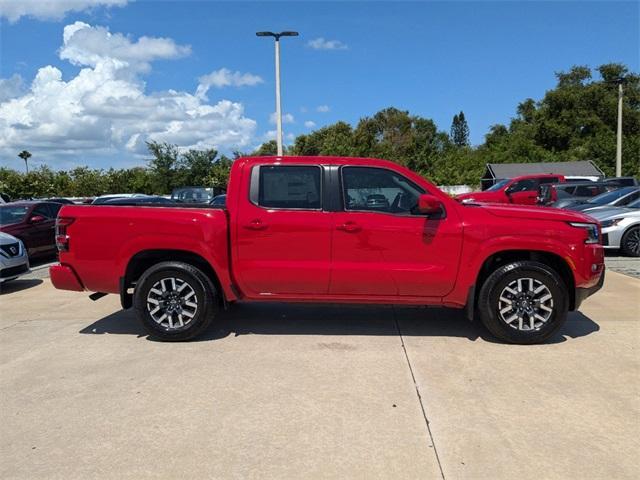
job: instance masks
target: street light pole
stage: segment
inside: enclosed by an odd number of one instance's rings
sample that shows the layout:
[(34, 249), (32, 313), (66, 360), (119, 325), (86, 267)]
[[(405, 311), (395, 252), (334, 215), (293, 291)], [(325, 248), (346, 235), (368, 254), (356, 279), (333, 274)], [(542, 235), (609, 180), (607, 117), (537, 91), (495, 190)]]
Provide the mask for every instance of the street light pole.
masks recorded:
[(275, 37), (275, 86), (276, 90), (275, 94), (276, 104), (276, 119), (277, 141), (277, 156), (283, 156), (283, 142), (282, 123), (281, 100), (280, 73), (280, 44), (279, 37)]
[(622, 124), (623, 102), (623, 83), (621, 79), (618, 84), (618, 107), (617, 130), (617, 135), (616, 158), (616, 176), (618, 177), (622, 176)]
[(275, 94), (276, 104), (277, 146), (277, 156), (283, 156), (283, 144), (282, 121), (281, 100), (280, 77), (280, 37), (291, 36), (299, 36), (298, 32), (290, 31), (285, 31), (277, 33), (269, 32), (256, 32), (256, 36), (267, 36), (274, 37), (275, 41), (275, 78), (276, 90)]

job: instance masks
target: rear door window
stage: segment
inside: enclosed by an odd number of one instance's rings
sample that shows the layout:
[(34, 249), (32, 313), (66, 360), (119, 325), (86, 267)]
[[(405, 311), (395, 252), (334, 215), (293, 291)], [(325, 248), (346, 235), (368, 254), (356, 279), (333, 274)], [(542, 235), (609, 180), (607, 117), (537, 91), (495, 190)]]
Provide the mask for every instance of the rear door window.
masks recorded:
[(258, 205), (266, 208), (321, 210), (321, 168), (317, 166), (274, 166), (268, 165), (259, 167)]

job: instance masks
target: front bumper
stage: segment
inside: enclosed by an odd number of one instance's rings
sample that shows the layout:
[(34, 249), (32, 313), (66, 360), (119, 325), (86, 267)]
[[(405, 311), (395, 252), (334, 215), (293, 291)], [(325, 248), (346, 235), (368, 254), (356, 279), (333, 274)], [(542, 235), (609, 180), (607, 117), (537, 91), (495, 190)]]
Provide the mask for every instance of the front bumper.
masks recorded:
[(50, 277), (51, 281), (55, 288), (64, 290), (79, 291), (84, 291), (85, 289), (77, 275), (71, 267), (63, 264), (56, 264), (49, 268)]
[(29, 272), (29, 263), (25, 262), (19, 265), (0, 269), (0, 283), (14, 279), (21, 275)]
[(587, 298), (595, 293), (601, 289), (604, 283), (605, 277), (605, 269), (603, 269), (597, 284), (590, 287), (580, 287), (576, 288), (575, 297), (575, 310), (578, 310), (582, 302)]

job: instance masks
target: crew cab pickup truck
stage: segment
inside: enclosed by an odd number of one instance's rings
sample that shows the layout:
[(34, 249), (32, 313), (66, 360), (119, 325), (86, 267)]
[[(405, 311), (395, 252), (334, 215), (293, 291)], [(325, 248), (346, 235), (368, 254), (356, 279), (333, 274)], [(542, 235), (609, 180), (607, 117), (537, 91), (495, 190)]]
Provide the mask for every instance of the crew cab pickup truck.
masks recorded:
[(565, 181), (565, 177), (561, 175), (545, 174), (527, 175), (499, 181), (486, 190), (478, 192), (472, 192), (458, 195), (456, 199), (462, 202), (467, 202), (471, 201), (478, 202), (501, 203), (506, 203), (528, 205), (535, 205), (538, 201), (538, 190), (541, 185), (553, 183), (560, 183)]
[(232, 167), (225, 205), (63, 206), (57, 221), (57, 241), (60, 263), (49, 268), (52, 282), (59, 289), (119, 294), (123, 308), (133, 307), (150, 334), (164, 340), (188, 340), (203, 332), (221, 308), (238, 301), (266, 301), (430, 305), (464, 309), (470, 318), (478, 317), (491, 333), (505, 341), (524, 344), (544, 341), (560, 329), (569, 311), (578, 308), (582, 300), (599, 289), (604, 279), (603, 250), (598, 222), (580, 213), (535, 207), (458, 203), (420, 176), (392, 162), (372, 159), (328, 157), (252, 157), (236, 159)]

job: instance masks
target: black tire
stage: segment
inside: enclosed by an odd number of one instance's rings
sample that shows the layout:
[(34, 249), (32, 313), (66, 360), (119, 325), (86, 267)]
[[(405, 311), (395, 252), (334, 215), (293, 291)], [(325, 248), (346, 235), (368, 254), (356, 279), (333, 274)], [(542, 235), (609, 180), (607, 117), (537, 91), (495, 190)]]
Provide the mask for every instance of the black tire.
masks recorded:
[(624, 254), (628, 256), (635, 257), (640, 257), (640, 226), (633, 226), (625, 232), (621, 240), (621, 249)]
[[(491, 334), (503, 341), (516, 344), (531, 344), (542, 343), (551, 337), (562, 327), (567, 317), (569, 298), (566, 285), (557, 273), (547, 265), (532, 261), (518, 261), (500, 267), (487, 278), (481, 288), (478, 299), (478, 308), (481, 320)], [(519, 286), (518, 279), (522, 280), (524, 288), (522, 292), (512, 287), (514, 283)], [(527, 312), (547, 317), (543, 322)], [(543, 284), (545, 288), (538, 294), (528, 293), (538, 289)], [(517, 295), (512, 295), (506, 288), (516, 291)], [(507, 323), (513, 315), (517, 315), (515, 320)], [(530, 278), (534, 287), (528, 287)], [(550, 294), (551, 298), (540, 302)], [(523, 310), (515, 310), (524, 304)], [(514, 310), (506, 310), (509, 306)], [(503, 314), (500, 309), (507, 311)]]
[[(149, 268), (137, 282), (134, 293), (134, 307), (139, 318), (150, 336), (166, 341), (183, 341), (195, 338), (208, 328), (219, 309), (216, 289), (212, 282), (200, 269), (186, 263), (172, 261), (159, 263)], [(156, 312), (156, 306), (161, 309)]]

